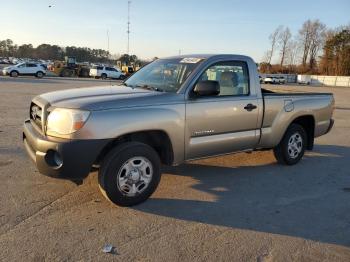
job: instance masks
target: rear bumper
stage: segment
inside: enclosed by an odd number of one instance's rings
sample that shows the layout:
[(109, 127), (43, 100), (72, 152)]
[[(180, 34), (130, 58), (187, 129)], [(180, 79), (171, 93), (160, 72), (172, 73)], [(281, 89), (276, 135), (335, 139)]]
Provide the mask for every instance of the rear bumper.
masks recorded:
[(35, 164), (39, 172), (45, 175), (57, 178), (72, 179), (84, 179), (89, 173), (100, 152), (109, 141), (110, 140), (71, 140), (49, 137), (44, 136), (35, 129), (29, 120), (24, 122), (23, 135), (23, 142), (27, 153)]
[(328, 128), (327, 129), (326, 134), (330, 132), (334, 125), (334, 119), (330, 119), (330, 123)]

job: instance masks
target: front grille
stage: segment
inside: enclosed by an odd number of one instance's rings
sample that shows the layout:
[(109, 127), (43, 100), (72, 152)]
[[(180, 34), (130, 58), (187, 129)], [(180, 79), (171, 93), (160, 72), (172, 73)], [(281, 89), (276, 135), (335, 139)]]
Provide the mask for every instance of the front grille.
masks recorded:
[(36, 124), (41, 130), (42, 128), (43, 112), (42, 107), (33, 102), (32, 101), (30, 108), (30, 118), (34, 124)]

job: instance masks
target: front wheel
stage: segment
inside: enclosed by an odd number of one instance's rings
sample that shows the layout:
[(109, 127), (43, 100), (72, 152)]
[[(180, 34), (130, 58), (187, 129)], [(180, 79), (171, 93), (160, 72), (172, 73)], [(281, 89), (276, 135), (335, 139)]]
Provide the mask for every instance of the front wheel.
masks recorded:
[(305, 151), (307, 140), (307, 136), (304, 128), (298, 124), (291, 124), (281, 141), (274, 149), (274, 153), (275, 157), (280, 164), (289, 165), (293, 165), (299, 162), (303, 156)]
[(10, 74), (11, 77), (18, 77), (19, 73), (16, 71), (11, 71)]
[(109, 152), (103, 161), (98, 176), (100, 190), (107, 199), (120, 206), (131, 206), (136, 205), (148, 199), (156, 189), (160, 181), (161, 176), (159, 156), (155, 150), (149, 146), (145, 144), (137, 142), (128, 142), (118, 146)]

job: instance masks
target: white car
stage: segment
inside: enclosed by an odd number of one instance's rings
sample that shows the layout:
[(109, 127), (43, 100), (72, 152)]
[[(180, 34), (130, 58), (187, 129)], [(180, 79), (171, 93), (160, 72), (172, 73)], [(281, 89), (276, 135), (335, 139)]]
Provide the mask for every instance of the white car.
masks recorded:
[(282, 76), (278, 77), (275, 78), (279, 81), (276, 81), (276, 83), (281, 84), (285, 84), (286, 83), (286, 79)]
[(112, 67), (98, 66), (93, 66), (90, 70), (90, 71), (89, 75), (92, 77), (105, 79), (110, 78), (116, 79), (120, 79), (122, 80), (126, 78), (125, 74), (120, 70), (116, 68)]
[(271, 76), (265, 76), (267, 77), (263, 78), (263, 83), (268, 84), (275, 84), (276, 82), (276, 81), (275, 77)]
[(20, 75), (30, 75), (34, 76), (38, 78), (42, 78), (46, 73), (46, 69), (42, 66), (40, 64), (32, 63), (21, 63), (16, 65), (5, 67), (2, 69), (3, 75), (8, 75), (12, 77), (16, 77)]

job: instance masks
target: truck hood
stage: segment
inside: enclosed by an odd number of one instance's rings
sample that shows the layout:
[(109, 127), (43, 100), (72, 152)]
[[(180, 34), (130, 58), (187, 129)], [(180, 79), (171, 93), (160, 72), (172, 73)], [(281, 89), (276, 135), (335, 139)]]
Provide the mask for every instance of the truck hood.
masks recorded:
[(138, 88), (132, 88), (121, 85), (116, 85), (114, 86), (103, 86), (84, 88), (78, 88), (51, 92), (40, 95), (40, 97), (47, 101), (52, 107), (68, 108), (89, 110), (91, 111), (113, 109), (127, 107), (153, 105), (166, 102), (167, 101), (171, 101), (170, 97), (174, 98), (180, 96), (177, 94), (146, 90)]

